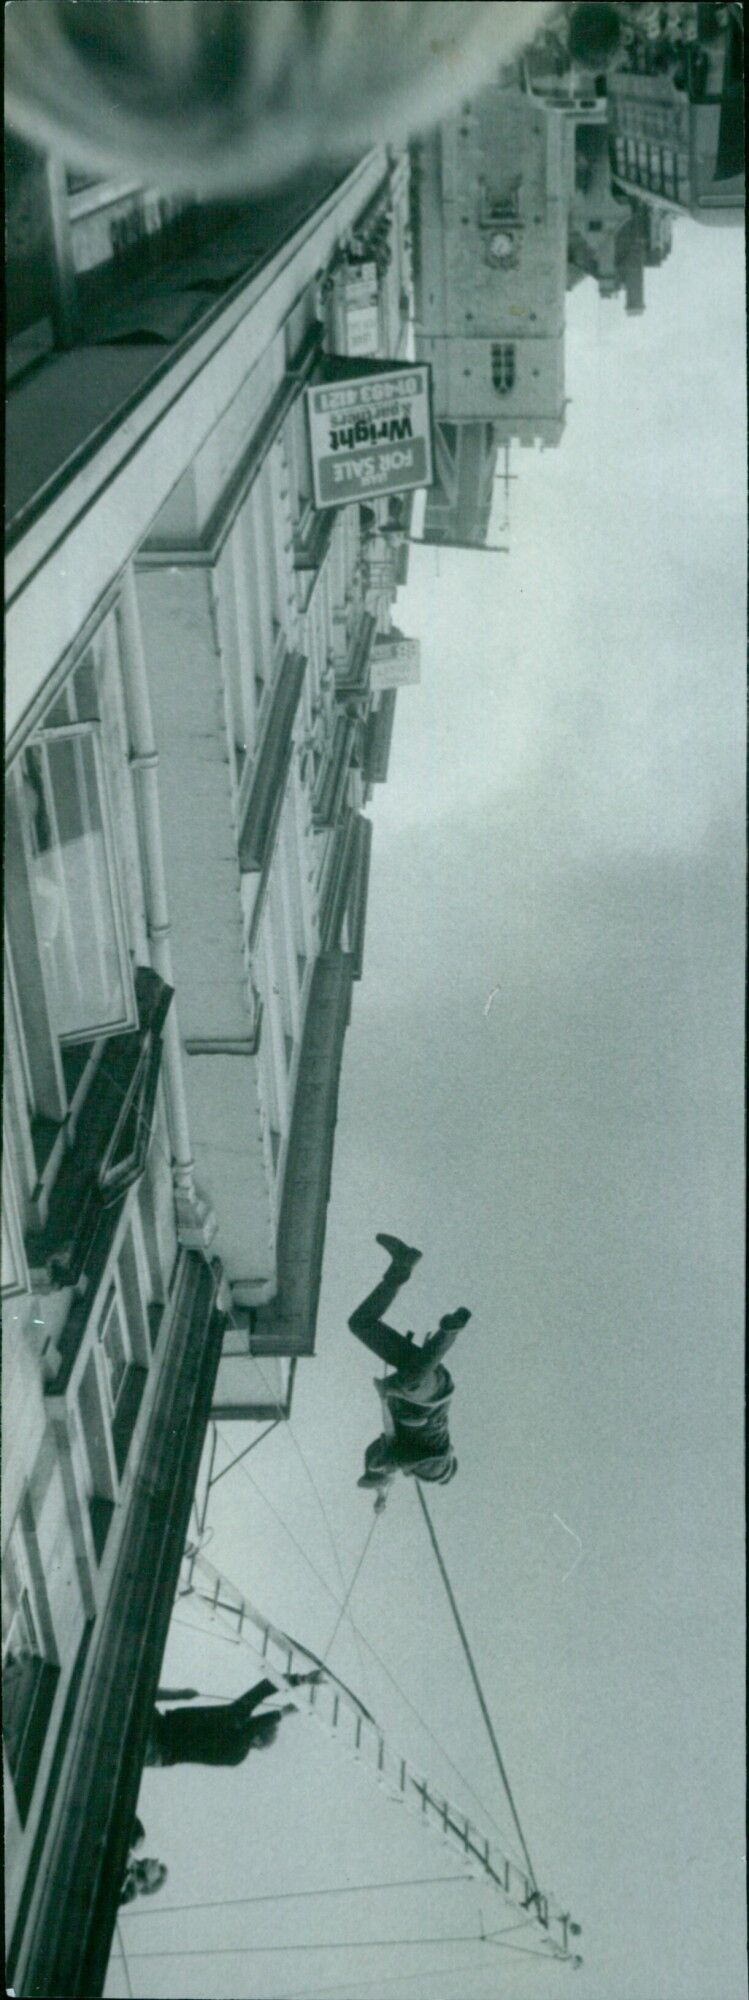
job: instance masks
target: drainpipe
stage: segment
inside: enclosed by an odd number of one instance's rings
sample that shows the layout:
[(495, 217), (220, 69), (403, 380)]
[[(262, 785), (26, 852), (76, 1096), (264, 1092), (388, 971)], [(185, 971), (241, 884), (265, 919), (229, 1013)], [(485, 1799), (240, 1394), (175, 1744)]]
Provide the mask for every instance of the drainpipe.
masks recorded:
[[(152, 967), (171, 988), (175, 986), (171, 948), (171, 933), (162, 842), (158, 776), (158, 754), (155, 743), (150, 697), (132, 564), (123, 575), (120, 602), (126, 671), (124, 677), (131, 748), (130, 765), (136, 775), (139, 798), (139, 827), (148, 937)], [(167, 1013), (163, 1033), (162, 1073), (164, 1077), (178, 1236), (182, 1246), (205, 1253), (217, 1233), (217, 1221), (207, 1200), (196, 1184), (184, 1076), (176, 994)]]

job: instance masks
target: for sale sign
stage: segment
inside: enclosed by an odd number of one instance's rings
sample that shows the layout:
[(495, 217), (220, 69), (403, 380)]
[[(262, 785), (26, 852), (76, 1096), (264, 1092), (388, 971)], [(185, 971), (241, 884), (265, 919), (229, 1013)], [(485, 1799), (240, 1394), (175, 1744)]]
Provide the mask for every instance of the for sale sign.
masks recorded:
[(310, 387), (306, 390), (315, 506), (325, 508), (431, 485), (434, 477), (431, 418), (431, 374), (427, 364), (388, 369), (380, 366), (377, 371)]

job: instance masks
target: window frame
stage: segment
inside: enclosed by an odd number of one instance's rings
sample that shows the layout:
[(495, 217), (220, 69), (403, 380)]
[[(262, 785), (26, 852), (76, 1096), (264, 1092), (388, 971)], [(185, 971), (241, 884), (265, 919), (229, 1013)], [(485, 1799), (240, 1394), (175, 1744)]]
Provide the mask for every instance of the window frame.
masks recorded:
[[(124, 1225), (118, 1231), (94, 1306), (96, 1327), (95, 1345), (106, 1413), (113, 1432), (122, 1404), (122, 1399), (131, 1371), (148, 1371), (152, 1356), (151, 1308), (162, 1304), (155, 1296), (138, 1200), (127, 1209)], [(111, 1324), (113, 1309), (117, 1311), (124, 1366), (117, 1387), (113, 1393), (109, 1372), (109, 1358), (106, 1342), (107, 1326)], [(138, 1297), (130, 1300), (128, 1293), (128, 1277), (134, 1278)], [(137, 1315), (137, 1329), (133, 1325), (133, 1315)], [(124, 1268), (127, 1262), (130, 1266), (129, 1274)]]
[(517, 373), (515, 343), (510, 340), (491, 343), (491, 374), (492, 386), (497, 394), (503, 396), (511, 394), (516, 385)]
[(26, 1258), (21, 1208), (8, 1142), (9, 1133), (5, 1129), (3, 1139), (2, 1184), (2, 1252), (0, 1256), (1, 1287), (3, 1300), (26, 1296), (31, 1289)]
[[(107, 1532), (125, 1478), (131, 1445), (150, 1372), (156, 1338), (165, 1307), (155, 1294), (143, 1234), (139, 1207), (136, 1201), (125, 1210), (91, 1306), (91, 1334), (81, 1345), (80, 1358), (66, 1396), (80, 1435), (86, 1469), (86, 1494), (97, 1562), (102, 1558)], [(116, 1311), (124, 1366), (114, 1389), (105, 1335)], [(129, 1254), (137, 1288), (137, 1299), (128, 1300), (122, 1261)]]
[[(106, 1295), (97, 1315), (96, 1343), (99, 1356), (99, 1374), (103, 1389), (111, 1427), (115, 1421), (129, 1371), (133, 1364), (133, 1356), (119, 1271), (119, 1256), (111, 1275)], [(121, 1369), (115, 1390), (112, 1385), (112, 1359), (107, 1343), (107, 1335), (115, 1321), (118, 1329)]]
[[(5, 1547), (2, 1560), (3, 1606), (2, 1661), (3, 1677), (3, 1735), (12, 1788), (21, 1824), (25, 1823), (32, 1800), (60, 1673), (43, 1575), (34, 1563), (31, 1542), (30, 1504), (26, 1496), (17, 1515)], [(12, 1734), (9, 1722), (9, 1692), (6, 1678), (13, 1657), (33, 1663), (21, 1701), (21, 1711)], [(14, 1656), (12, 1649), (14, 1623), (19, 1614), (26, 1617), (34, 1643)], [(6, 1626), (6, 1599), (17, 1597)]]
[[(54, 859), (63, 844), (55, 836), (54, 796), (49, 771), (49, 755), (59, 743), (85, 740), (91, 745), (97, 800), (100, 814), (111, 918), (124, 1006), (118, 1018), (105, 1021), (92, 1020), (75, 1029), (61, 1030), (55, 1018), (55, 1002), (41, 949), (40, 954), (45, 997), (52, 1033), (60, 1049), (119, 1034), (138, 1026), (134, 976), (114, 834), (112, 812), (99, 720), (86, 719), (42, 727), (33, 733), (14, 772), (23, 855), (33, 910), (33, 876), (35, 857), (27, 815), (22, 808), (21, 789), (24, 782), (22, 762), (28, 752), (41, 753), (45, 803), (48, 812), (51, 798), (53, 808), (50, 850), (63, 913), (71, 941), (75, 936), (75, 920), (61, 864)], [(83, 789), (86, 781), (81, 771), (79, 781)], [(41, 946), (37, 931), (37, 949)]]

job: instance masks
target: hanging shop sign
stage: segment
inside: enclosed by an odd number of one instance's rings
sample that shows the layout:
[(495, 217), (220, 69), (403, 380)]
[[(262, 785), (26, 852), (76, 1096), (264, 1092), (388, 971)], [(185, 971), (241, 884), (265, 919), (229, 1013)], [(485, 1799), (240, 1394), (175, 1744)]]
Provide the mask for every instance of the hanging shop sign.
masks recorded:
[(372, 690), (381, 690), (420, 683), (420, 644), (418, 640), (393, 634), (376, 642), (370, 658), (370, 683)]
[(329, 348), (339, 357), (361, 359), (378, 357), (380, 344), (380, 310), (377, 266), (374, 261), (355, 263), (343, 262), (329, 275), (324, 288), (324, 317)]
[(431, 412), (431, 371), (427, 364), (408, 365), (390, 369), (381, 365), (376, 370), (308, 387), (306, 393), (315, 507), (325, 508), (432, 485), (434, 478)]
[(379, 344), (379, 306), (377, 300), (357, 299), (348, 294), (346, 298), (345, 333), (347, 354), (355, 357), (376, 356)]
[(345, 267), (340, 274), (339, 291), (343, 323), (343, 343), (345, 354), (354, 358), (376, 357), (378, 353), (380, 326), (378, 281), (376, 265), (372, 262), (358, 267)]

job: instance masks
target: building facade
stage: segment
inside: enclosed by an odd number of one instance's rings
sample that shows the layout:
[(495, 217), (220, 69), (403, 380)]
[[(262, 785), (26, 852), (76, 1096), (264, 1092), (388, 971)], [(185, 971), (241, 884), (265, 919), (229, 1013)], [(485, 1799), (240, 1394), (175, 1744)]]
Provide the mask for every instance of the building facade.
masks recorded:
[(564, 424), (564, 340), (568, 213), (573, 180), (574, 132), (566, 115), (530, 98), (519, 86), (498, 84), (487, 89), (412, 150), (412, 178), (416, 351), (433, 369), (437, 478), (428, 498), (424, 532), (427, 540), (481, 543), (485, 540), (498, 447), (512, 443), (552, 445), (560, 440)]
[(444, 122), (416, 154), (414, 197), (418, 220), (416, 284), (416, 352), (433, 366), (435, 416), (453, 423), (474, 419), (493, 423), (499, 442), (557, 442), (564, 419), (564, 322), (567, 222), (573, 172), (573, 144), (568, 119), (533, 102), (519, 89), (496, 86)]
[[(94, 1742), (111, 1760), (113, 1781), (129, 1740), (128, 1690), (137, 1682), (144, 1619), (158, 1617), (154, 1578), (168, 1591), (171, 1532), (182, 1533), (221, 1349), (223, 1318), (217, 1307), (220, 1273), (210, 1250), (216, 1225), (197, 1189), (188, 1142), (171, 966), (153, 945), (165, 911), (159, 900), (159, 847), (145, 794), (149, 767), (138, 762), (140, 687), (123, 593), (75, 649), (69, 670), (29, 731), (7, 774), (3, 1200), (4, 1434), (3, 1491), (3, 1680), (7, 1888), (12, 1981), (25, 1991), (26, 1968), (49, 1949), (47, 1881), (66, 1866), (83, 1756)], [(102, 1689), (121, 1684), (117, 1746), (112, 1745)], [(157, 1532), (152, 1564), (136, 1575), (135, 1552)], [(180, 1442), (164, 1458), (165, 1434)], [(122, 1618), (135, 1597), (135, 1623)]]
[(723, 28), (690, 45), (680, 58), (667, 47), (663, 66), (654, 68), (635, 62), (611, 76), (608, 98), (610, 152), (614, 187), (671, 214), (688, 214), (709, 225), (743, 225), (745, 196), (743, 105), (743, 31), (740, 13), (731, 11)]
[[(39, 481), (15, 516), (8, 562), (6, 998), (2, 1271), (5, 1332), (3, 1616), (9, 1977), (18, 1992), (95, 1992), (118, 1901), (117, 1859), (132, 1811), (203, 1439), (211, 1410), (244, 1417), (289, 1410), (295, 1358), (313, 1349), (342, 1051), (354, 984), (361, 974), (372, 823), (364, 808), (386, 772), (393, 700), (369, 684), (372, 648), (388, 627), (402, 562), (394, 545), (387, 578), (372, 560), (372, 534), (393, 526), (387, 503), (314, 513), (303, 392), (325, 364), (319, 288), (356, 236), (377, 252), (379, 355), (404, 339), (408, 315), (407, 162), (370, 154), (192, 327), (136, 389), (120, 367), (121, 333), (96, 350), (103, 397), (94, 425), (77, 392), (91, 352), (70, 322), (60, 351), (15, 382), (10, 439), (26, 436)], [(138, 322), (144, 313), (141, 267), (121, 305)]]
[(574, 283), (579, 276), (594, 275), (601, 297), (612, 297), (623, 291), (627, 311), (639, 310), (639, 287), (627, 263), (627, 253), (632, 237), (633, 208), (626, 196), (612, 188), (607, 125), (584, 124), (575, 131), (575, 178), (569, 218), (569, 263), (568, 282)]

